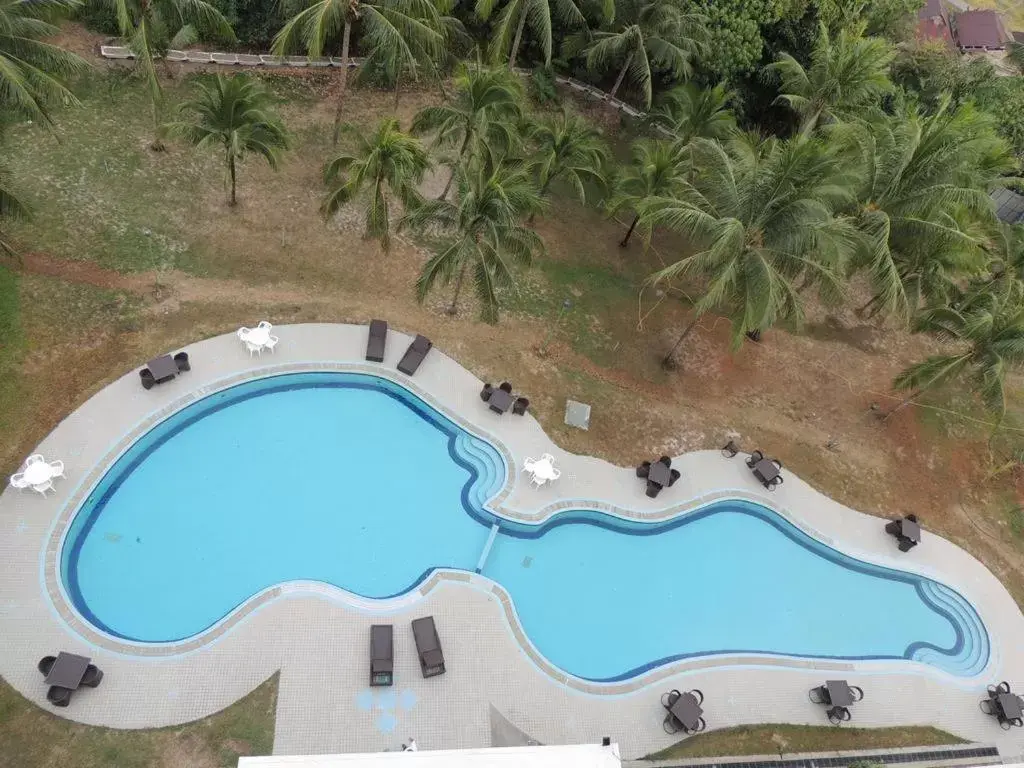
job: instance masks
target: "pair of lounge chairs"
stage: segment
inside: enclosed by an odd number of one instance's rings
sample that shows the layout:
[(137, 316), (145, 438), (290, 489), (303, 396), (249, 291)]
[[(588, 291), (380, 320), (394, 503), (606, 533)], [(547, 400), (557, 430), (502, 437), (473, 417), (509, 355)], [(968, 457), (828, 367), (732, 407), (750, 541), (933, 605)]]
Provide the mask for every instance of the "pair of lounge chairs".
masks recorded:
[[(417, 335), (397, 365), (398, 370), (410, 376), (414, 375), (423, 360), (432, 348), (432, 341), (421, 335)], [(368, 361), (381, 363), (384, 359), (388, 329), (388, 325), (386, 321), (375, 319), (370, 322), (365, 358)]]
[[(446, 670), (443, 654), (433, 617), (427, 616), (412, 621), (411, 625), (422, 675), (427, 678), (443, 674)], [(393, 625), (372, 625), (371, 630), (371, 667), (370, 686), (389, 686), (393, 684)]]

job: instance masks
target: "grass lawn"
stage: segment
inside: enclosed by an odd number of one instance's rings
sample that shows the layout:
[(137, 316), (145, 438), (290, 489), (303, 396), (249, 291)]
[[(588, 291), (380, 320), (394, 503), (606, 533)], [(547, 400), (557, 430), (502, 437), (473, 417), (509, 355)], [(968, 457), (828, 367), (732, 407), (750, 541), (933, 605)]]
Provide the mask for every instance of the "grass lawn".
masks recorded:
[(187, 725), (151, 730), (120, 730), (80, 725), (60, 718), (30, 703), (5, 683), (0, 680), (0, 764), (28, 768), (153, 768), (235, 768), (239, 755), (268, 754), (272, 751), (277, 690), (276, 674), (244, 698), (219, 713)]
[(822, 726), (802, 726), (779, 724), (769, 724), (758, 726), (744, 726), (697, 734), (661, 751), (646, 757), (652, 760), (707, 757), (731, 755), (763, 755), (787, 753), (838, 751), (957, 744), (964, 741), (939, 729), (927, 727), (885, 728), (874, 729)]

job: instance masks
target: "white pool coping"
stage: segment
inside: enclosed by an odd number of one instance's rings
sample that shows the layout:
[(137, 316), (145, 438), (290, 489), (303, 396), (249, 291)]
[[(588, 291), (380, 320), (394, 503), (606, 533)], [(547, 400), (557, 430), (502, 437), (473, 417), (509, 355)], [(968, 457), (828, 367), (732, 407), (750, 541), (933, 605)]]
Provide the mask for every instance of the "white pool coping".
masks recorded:
[[(382, 710), (403, 727), (417, 723), (416, 740), (426, 748), (489, 746), (488, 704), (543, 743), (572, 743), (612, 735), (628, 758), (659, 749), (674, 740), (661, 731), (658, 698), (665, 688), (690, 686), (704, 689), (709, 727), (761, 722), (824, 722), (821, 710), (807, 703), (805, 690), (828, 676), (854, 678), (869, 694), (854, 710), (855, 725), (932, 724), (972, 740), (995, 743), (1015, 754), (1024, 750), (1024, 728), (1005, 732), (976, 708), (985, 684), (1004, 679), (1024, 687), (1024, 616), (996, 577), (967, 552), (928, 532), (921, 547), (899, 554), (879, 518), (856, 512), (819, 493), (786, 469), (784, 485), (772, 494), (758, 485), (739, 457), (727, 461), (716, 451), (693, 452), (673, 459), (683, 478), (656, 499), (647, 499), (633, 469), (570, 453), (553, 444), (534, 418), (495, 414), (479, 399), (481, 381), (435, 347), (412, 378), (394, 369), (412, 337), (391, 330), (384, 364), (365, 363), (366, 325), (309, 324), (274, 327), (281, 341), (274, 353), (251, 358), (233, 333), (187, 345), (193, 368), (173, 381), (143, 391), (135, 369), (100, 391), (64, 420), (34, 451), (65, 462), (67, 477), (47, 499), (7, 488), (0, 498), (0, 674), (26, 696), (48, 708), (36, 660), (59, 649), (87, 652), (107, 673), (100, 688), (77, 695), (68, 709), (50, 711), (81, 722), (119, 727), (158, 727), (197, 719), (230, 704), (279, 669), (282, 673), (275, 752), (371, 750), (390, 746), (389, 721), (338, 729), (338, 716), (358, 721)], [(746, 499), (766, 505), (812, 536), (857, 559), (926, 576), (954, 588), (976, 608), (990, 634), (991, 656), (984, 673), (972, 678), (955, 677), (931, 666), (907, 661), (837, 661), (750, 655), (686, 659), (619, 683), (593, 683), (571, 677), (546, 662), (524, 636), (506, 593), (487, 579), (463, 572), (439, 571), (413, 592), (380, 605), (326, 585), (295, 582), (274, 587), (251, 599), (212, 629), (179, 644), (134, 644), (100, 633), (79, 617), (64, 594), (58, 573), (60, 543), (77, 506), (118, 455), (155, 423), (201, 397), (246, 379), (307, 369), (368, 372), (397, 381), (468, 430), (492, 442), (514, 469), (493, 504), (501, 516), (539, 522), (564, 509), (597, 509), (629, 519), (664, 520), (722, 498)], [(429, 611), (437, 617), (450, 671), (442, 678), (422, 681), (413, 660), (399, 678), (421, 705), (365, 710), (365, 627), (383, 612), (400, 622)], [(536, 490), (518, 471), (524, 457), (552, 453), (563, 474), (558, 482)], [(913, 697), (920, 703), (914, 712), (900, 705)], [(329, 675), (324, 676), (324, 659), (336, 657)], [(396, 647), (396, 673), (404, 662)]]

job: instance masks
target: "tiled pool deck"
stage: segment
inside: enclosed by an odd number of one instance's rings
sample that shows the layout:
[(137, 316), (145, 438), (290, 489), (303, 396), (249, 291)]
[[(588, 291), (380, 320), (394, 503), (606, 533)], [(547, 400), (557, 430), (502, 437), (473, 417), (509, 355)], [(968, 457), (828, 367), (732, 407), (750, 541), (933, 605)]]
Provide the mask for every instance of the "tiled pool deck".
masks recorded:
[[(674, 460), (683, 478), (656, 501), (646, 497), (632, 470), (559, 450), (533, 419), (494, 415), (478, 397), (481, 381), (435, 348), (412, 379), (394, 369), (411, 338), (391, 331), (384, 364), (364, 363), (366, 326), (316, 324), (277, 327), (278, 351), (252, 359), (232, 333), (188, 346), (193, 371), (145, 392), (134, 370), (98, 393), (59, 425), (38, 448), (38, 453), (65, 461), (67, 477), (48, 498), (6, 489), (0, 498), (0, 674), (29, 699), (75, 721), (125, 728), (173, 725), (206, 716), (234, 702), (279, 669), (281, 673), (275, 742), (277, 754), (392, 749), (412, 735), (422, 748), (476, 747), (491, 744), (491, 706), (536, 740), (546, 743), (587, 742), (611, 735), (627, 758), (649, 753), (675, 741), (661, 729), (660, 693), (669, 688), (701, 687), (709, 729), (762, 721), (825, 724), (822, 708), (809, 703), (805, 690), (829, 677), (847, 677), (866, 689), (866, 698), (853, 709), (855, 726), (934, 725), (971, 740), (997, 744), (1005, 756), (1024, 753), (1024, 728), (1004, 732), (976, 706), (987, 683), (1006, 679), (1024, 688), (1024, 617), (1000, 582), (971, 555), (933, 534), (909, 554), (899, 554), (879, 519), (842, 507), (787, 472), (785, 485), (770, 495), (756, 483), (740, 458), (726, 460), (716, 451), (690, 453)], [(700, 658), (680, 662), (631, 681), (604, 685), (570, 678), (546, 663), (523, 638), (505, 594), (484, 578), (451, 572), (437, 574), (412, 593), (388, 603), (382, 611), (395, 623), (395, 688), (371, 690), (367, 685), (367, 627), (381, 618), (382, 610), (322, 584), (291, 583), (257, 596), (210, 631), (185, 643), (137, 646), (102, 635), (79, 619), (63, 594), (58, 571), (60, 541), (80, 501), (117, 455), (155, 422), (197, 398), (248, 378), (282, 372), (318, 369), (367, 371), (399, 381), (470, 430), (490, 439), (518, 470), (524, 457), (552, 452), (563, 474), (556, 484), (536, 490), (514, 469), (493, 506), (510, 518), (537, 521), (566, 508), (595, 508), (636, 519), (661, 520), (724, 497), (751, 499), (766, 504), (812, 535), (859, 559), (924, 574), (957, 589), (978, 610), (992, 638), (989, 667), (977, 678), (955, 678), (932, 667), (905, 661), (830, 661), (760, 657)], [(41, 656), (63, 649), (88, 654), (106, 672), (102, 686), (76, 697), (67, 710), (49, 708), (35, 663)], [(448, 663), (447, 675), (424, 681), (419, 674), (408, 621), (426, 613), (435, 615)]]

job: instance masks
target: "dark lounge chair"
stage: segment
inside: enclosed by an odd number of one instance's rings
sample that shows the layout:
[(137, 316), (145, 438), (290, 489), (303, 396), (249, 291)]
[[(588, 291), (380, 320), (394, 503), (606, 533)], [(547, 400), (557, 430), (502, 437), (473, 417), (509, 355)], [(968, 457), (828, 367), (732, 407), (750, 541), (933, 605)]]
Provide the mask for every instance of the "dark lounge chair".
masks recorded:
[(636, 476), (639, 478), (647, 478), (650, 470), (651, 462), (644, 460), (636, 469)]
[(393, 682), (393, 625), (371, 625), (371, 671), (370, 686), (391, 686)]
[(388, 327), (387, 321), (375, 319), (370, 321), (368, 338), (365, 356), (365, 360), (380, 363), (384, 360)]
[(507, 393), (511, 394), (513, 388), (511, 382), (505, 381), (500, 385), (500, 389)]
[(49, 674), (56, 660), (56, 656), (48, 656), (41, 658), (37, 665), (37, 668), (40, 673), (45, 676)]
[(649, 480), (648, 479), (646, 490), (646, 495), (651, 498), (656, 498), (662, 489), (662, 486)]
[(525, 415), (526, 412), (529, 406), (529, 399), (525, 397), (518, 397), (513, 405), (512, 412), (516, 415)]
[(845, 707), (835, 706), (828, 710), (827, 714), (830, 724), (838, 725), (842, 722), (846, 722), (851, 719), (851, 715), (849, 709)]
[(432, 341), (421, 335), (417, 335), (398, 364), (397, 366), (398, 370), (410, 376), (414, 375), (416, 371), (432, 347)]
[(139, 371), (142, 386), (147, 390), (151, 389), (155, 384), (155, 379), (152, 373), (147, 367)]
[(901, 539), (898, 544), (898, 549), (902, 552), (908, 552), (913, 548), (914, 544), (913, 542), (907, 539)]
[(899, 520), (893, 520), (886, 524), (885, 529), (886, 533), (895, 536), (899, 536), (901, 531), (901, 524)]
[(726, 445), (722, 449), (722, 455), (727, 458), (732, 458), (736, 456), (739, 452), (739, 448), (733, 440), (729, 440)]
[(190, 371), (191, 368), (188, 355), (185, 351), (174, 354), (173, 358), (179, 372), (183, 372)]
[(746, 461), (746, 463), (749, 468), (753, 468), (756, 464), (764, 458), (763, 453), (759, 450), (754, 450), (750, 455)]
[(419, 660), (423, 677), (426, 678), (442, 674), (446, 671), (443, 654), (433, 617), (428, 616), (415, 620), (411, 623)]
[(669, 486), (672, 486), (681, 476), (680, 470), (675, 469), (670, 469), (670, 475)]
[(663, 464), (667, 467), (671, 467), (671, 458), (668, 456), (661, 456), (658, 461)]
[(494, 390), (493, 385), (489, 383), (485, 383), (480, 395), (482, 401), (488, 402)]
[(81, 684), (82, 685), (95, 688), (99, 685), (103, 677), (103, 672), (95, 665), (89, 664), (82, 679)]
[(56, 707), (67, 707), (70, 702), (72, 694), (71, 689), (58, 686), (52, 686), (48, 689), (47, 696), (47, 700)]

